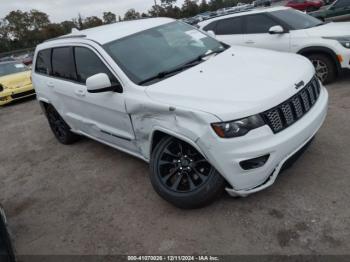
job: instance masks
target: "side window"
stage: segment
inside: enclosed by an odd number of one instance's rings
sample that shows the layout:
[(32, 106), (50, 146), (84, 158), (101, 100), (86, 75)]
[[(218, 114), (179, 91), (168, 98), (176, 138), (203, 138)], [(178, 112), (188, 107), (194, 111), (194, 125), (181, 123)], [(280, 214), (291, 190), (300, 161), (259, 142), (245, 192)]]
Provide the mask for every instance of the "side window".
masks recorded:
[(209, 24), (202, 29), (205, 31), (215, 31), (216, 26), (217, 22), (216, 21)]
[(215, 33), (218, 35), (225, 35), (238, 34), (242, 34), (242, 19), (240, 18), (228, 18), (230, 19), (226, 19), (218, 21), (216, 26)]
[(35, 72), (42, 74), (49, 75), (51, 74), (51, 49), (47, 49), (45, 50), (39, 51), (37, 57), (36, 61)]
[(86, 79), (96, 74), (100, 73), (104, 73), (108, 75), (110, 79), (110, 80), (113, 85), (118, 84), (118, 80), (115, 77), (106, 66), (95, 53), (87, 48), (81, 47), (76, 47), (74, 48), (75, 52), (75, 59), (77, 71), (77, 78), (78, 82), (85, 84), (86, 83)]
[(350, 8), (350, 0), (339, 0), (335, 3), (334, 8), (336, 9), (345, 8), (347, 8), (345, 7)]
[(255, 34), (268, 33), (269, 29), (273, 26), (279, 25), (275, 21), (268, 17), (264, 15), (252, 15), (246, 17), (246, 34)]
[(52, 52), (52, 75), (56, 77), (62, 78), (75, 81), (77, 80), (73, 54), (73, 48), (71, 47), (60, 47), (58, 48), (54, 48)]

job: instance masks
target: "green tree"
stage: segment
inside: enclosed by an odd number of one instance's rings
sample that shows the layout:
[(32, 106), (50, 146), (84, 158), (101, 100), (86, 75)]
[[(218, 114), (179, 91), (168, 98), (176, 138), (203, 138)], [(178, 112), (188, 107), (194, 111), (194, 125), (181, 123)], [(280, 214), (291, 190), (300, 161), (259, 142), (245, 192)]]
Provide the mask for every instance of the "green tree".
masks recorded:
[(211, 0), (209, 4), (210, 10), (215, 11), (224, 7), (225, 7), (225, 5), (224, 0)]
[(72, 21), (63, 21), (62, 23), (61, 21), (61, 25), (63, 32), (63, 34), (67, 34), (71, 33), (72, 29), (76, 27), (76, 24)]
[(166, 12), (165, 8), (160, 5), (153, 5), (149, 11), (148, 12), (151, 17), (161, 17), (166, 16)]
[(83, 28), (85, 29), (99, 26), (103, 25), (103, 21), (99, 18), (95, 16), (90, 16), (92, 17), (86, 17), (88, 18), (84, 19), (83, 24)]
[(199, 6), (199, 12), (201, 13), (205, 12), (209, 10), (209, 5), (206, 0), (202, 0)]
[(124, 18), (124, 20), (132, 20), (141, 18), (141, 16), (139, 12), (138, 12), (134, 9), (130, 9), (125, 13)]
[(21, 10), (17, 10), (15, 11), (11, 11), (5, 18), (5, 22), (7, 25), (7, 29), (9, 34), (13, 39), (25, 41), (28, 36), (30, 25), (31, 27), (29, 15), (27, 12), (22, 12)]
[(199, 8), (198, 3), (197, 5), (198, 0), (185, 0), (181, 10), (182, 12), (182, 16), (187, 17), (189, 17), (197, 15), (199, 12)]
[(50, 24), (49, 16), (47, 14), (34, 9), (29, 12), (28, 17), (31, 29), (36, 30), (40, 30), (46, 27)]
[(62, 35), (66, 34), (64, 27), (63, 28), (62, 24), (50, 23), (52, 24), (48, 24), (45, 28), (43, 28), (41, 32), (40, 31), (42, 41), (44, 41), (47, 39), (55, 38)]
[(166, 7), (164, 8), (168, 7), (172, 7), (175, 3), (176, 5), (177, 0), (161, 0), (161, 6)]
[(8, 29), (6, 20), (2, 19), (0, 21), (0, 53), (3, 52), (9, 51), (10, 47), (10, 43), (8, 33)]
[(80, 13), (79, 13), (77, 18), (75, 18), (72, 20), (75, 25), (75, 29), (76, 28), (80, 30), (83, 30), (84, 29), (83, 18)]
[(116, 22), (116, 15), (114, 13), (110, 12), (104, 12), (103, 15), (103, 23), (106, 24), (111, 24)]

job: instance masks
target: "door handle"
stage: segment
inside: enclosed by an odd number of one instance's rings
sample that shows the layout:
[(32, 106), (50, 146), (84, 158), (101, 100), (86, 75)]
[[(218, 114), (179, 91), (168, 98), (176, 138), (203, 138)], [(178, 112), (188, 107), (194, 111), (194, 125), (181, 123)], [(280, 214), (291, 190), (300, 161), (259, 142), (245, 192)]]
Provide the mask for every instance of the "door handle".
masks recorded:
[(244, 43), (248, 44), (254, 44), (256, 43), (252, 40), (249, 40)]
[(51, 88), (55, 87), (54, 86), (54, 83), (52, 82), (47, 82), (47, 86)]
[(75, 93), (77, 96), (84, 97), (86, 93), (85, 94), (85, 90), (81, 89), (79, 89), (75, 91)]

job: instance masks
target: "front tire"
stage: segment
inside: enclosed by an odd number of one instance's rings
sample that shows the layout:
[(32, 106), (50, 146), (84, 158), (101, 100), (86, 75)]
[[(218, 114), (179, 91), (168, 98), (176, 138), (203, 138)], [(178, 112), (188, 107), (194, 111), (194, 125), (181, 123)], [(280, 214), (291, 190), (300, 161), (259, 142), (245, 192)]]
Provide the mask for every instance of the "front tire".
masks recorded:
[(223, 191), (226, 182), (222, 176), (216, 171), (198, 151), (188, 144), (182, 141), (172, 137), (165, 137), (157, 144), (152, 154), (150, 165), (150, 174), (151, 182), (155, 190), (161, 197), (179, 208), (188, 209), (199, 208), (207, 205), (214, 201)]
[(55, 136), (59, 142), (65, 145), (69, 145), (75, 143), (80, 137), (72, 132), (71, 131), (70, 127), (68, 125), (63, 119), (52, 105), (47, 105), (45, 109), (46, 109), (46, 115), (51, 129)]
[(336, 76), (336, 68), (335, 64), (332, 60), (331, 58), (326, 55), (322, 54), (313, 54), (308, 56), (309, 59), (313, 64), (316, 70), (316, 74), (323, 84), (327, 84), (331, 83), (335, 80)]

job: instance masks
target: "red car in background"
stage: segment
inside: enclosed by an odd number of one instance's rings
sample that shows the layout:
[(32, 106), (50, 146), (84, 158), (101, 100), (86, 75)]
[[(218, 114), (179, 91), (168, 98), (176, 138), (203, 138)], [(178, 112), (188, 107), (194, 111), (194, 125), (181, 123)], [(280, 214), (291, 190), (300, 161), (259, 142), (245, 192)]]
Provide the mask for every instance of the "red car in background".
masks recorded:
[(287, 2), (286, 6), (289, 7), (302, 11), (310, 12), (315, 11), (321, 8), (324, 4), (325, 3), (321, 0), (291, 0)]

